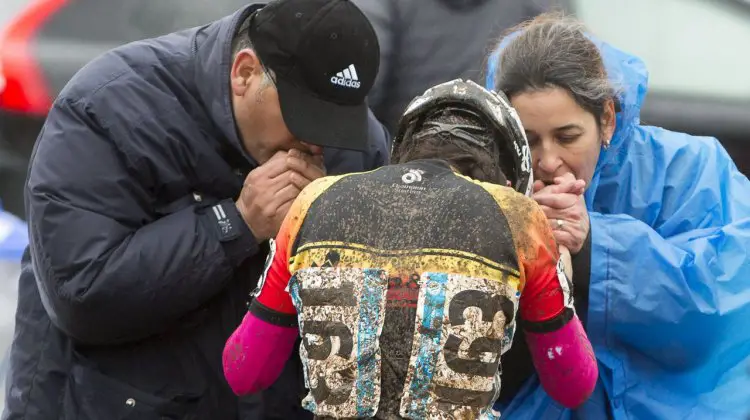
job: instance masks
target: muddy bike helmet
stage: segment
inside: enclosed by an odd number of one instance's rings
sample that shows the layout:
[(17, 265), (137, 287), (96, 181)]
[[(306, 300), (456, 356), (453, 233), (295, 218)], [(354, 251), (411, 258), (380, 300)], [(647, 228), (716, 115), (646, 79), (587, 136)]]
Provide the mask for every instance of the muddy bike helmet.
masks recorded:
[(524, 130), (516, 112), (510, 105), (506, 97), (501, 93), (489, 91), (470, 80), (455, 79), (432, 87), (411, 101), (399, 122), (398, 130), (392, 145), (392, 155), (404, 140), (419, 132), (430, 131), (437, 133), (446, 133), (478, 146), (489, 148), (490, 144), (485, 144), (472, 133), (484, 132), (488, 127), (479, 127), (462, 124), (451, 124), (430, 122), (428, 118), (440, 111), (448, 109), (467, 112), (477, 117), (494, 129), (493, 138), (500, 151), (501, 155), (509, 158), (503, 162), (503, 172), (515, 190), (527, 196), (531, 196), (533, 181), (530, 151)]

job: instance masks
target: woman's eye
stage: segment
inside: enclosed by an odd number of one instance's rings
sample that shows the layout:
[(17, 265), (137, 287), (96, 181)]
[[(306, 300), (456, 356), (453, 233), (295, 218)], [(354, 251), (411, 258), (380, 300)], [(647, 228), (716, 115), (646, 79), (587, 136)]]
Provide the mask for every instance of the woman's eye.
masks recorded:
[(575, 134), (577, 135), (569, 135), (559, 136), (558, 139), (561, 143), (566, 144), (572, 143), (579, 139), (580, 138), (580, 134)]

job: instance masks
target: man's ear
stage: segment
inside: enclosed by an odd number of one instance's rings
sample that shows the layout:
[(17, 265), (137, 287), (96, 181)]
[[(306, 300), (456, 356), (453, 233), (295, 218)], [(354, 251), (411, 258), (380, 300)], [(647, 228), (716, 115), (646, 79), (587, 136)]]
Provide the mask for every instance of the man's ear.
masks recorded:
[(235, 96), (243, 96), (250, 87), (255, 76), (261, 76), (263, 71), (260, 61), (255, 52), (251, 49), (243, 49), (236, 54), (230, 72), (230, 84), (232, 92)]

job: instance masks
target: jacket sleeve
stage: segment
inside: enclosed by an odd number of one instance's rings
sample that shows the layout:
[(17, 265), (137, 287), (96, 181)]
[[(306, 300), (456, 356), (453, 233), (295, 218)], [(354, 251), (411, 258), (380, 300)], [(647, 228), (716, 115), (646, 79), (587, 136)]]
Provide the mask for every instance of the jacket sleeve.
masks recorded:
[[(649, 360), (668, 370), (707, 372), (697, 393), (712, 391), (720, 379), (719, 373), (741, 365), (747, 359), (750, 331), (747, 327), (750, 311), (750, 183), (737, 169), (726, 152), (715, 139), (693, 137), (679, 140), (683, 145), (665, 158), (661, 157), (670, 146), (661, 145), (653, 150), (653, 163), (663, 161), (666, 166), (652, 172), (635, 170), (622, 176), (633, 180), (625, 193), (616, 185), (621, 194), (631, 194), (611, 201), (618, 214), (590, 213), (592, 241), (591, 272), (591, 303), (588, 322), (592, 343), (604, 345), (603, 340), (617, 340), (648, 355)], [(660, 131), (664, 145), (682, 134)]]
[[(55, 104), (40, 135), (28, 178), (26, 195), (33, 266), (45, 307), (55, 325), (74, 339), (92, 345), (112, 344), (137, 340), (163, 331), (179, 323), (180, 318), (215, 296), (230, 280), (234, 267), (258, 251), (258, 245), (231, 200), (221, 201), (216, 209), (203, 209), (193, 204), (158, 219), (151, 210), (154, 194), (139, 179), (132, 166), (133, 162), (120, 150), (115, 147), (109, 133), (77, 102), (71, 103), (61, 100)], [(223, 224), (219, 226), (217, 212), (223, 216)]]

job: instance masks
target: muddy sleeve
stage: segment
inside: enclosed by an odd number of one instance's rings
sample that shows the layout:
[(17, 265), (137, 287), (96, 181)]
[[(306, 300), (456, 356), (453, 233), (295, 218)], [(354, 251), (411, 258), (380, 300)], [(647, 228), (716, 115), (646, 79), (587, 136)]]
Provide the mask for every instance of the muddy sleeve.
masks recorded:
[(296, 327), (296, 311), (287, 287), (291, 277), (288, 262), (290, 257), (289, 252), (289, 244), (290, 240), (289, 225), (285, 222), (282, 226), (276, 239), (271, 245), (271, 255), (269, 255), (269, 262), (259, 282), (257, 295), (251, 304), (249, 310), (257, 317), (275, 325)]
[(522, 266), (524, 281), (520, 301), (520, 317), (534, 365), (545, 391), (561, 405), (571, 408), (581, 405), (592, 393), (598, 377), (598, 369), (591, 345), (573, 307), (572, 285), (566, 274), (549, 225), (540, 208), (533, 207), (525, 230), (529, 236), (524, 243), (525, 249), (519, 250), (519, 259)]

